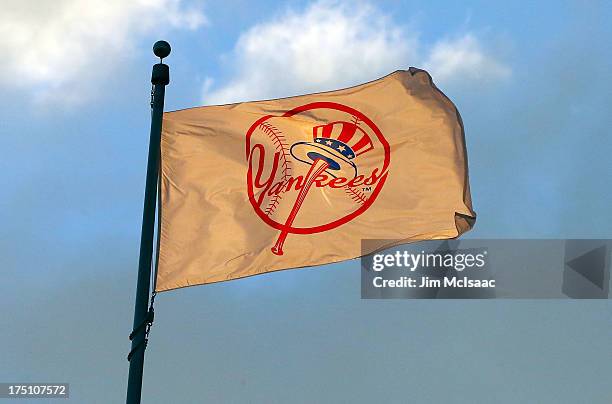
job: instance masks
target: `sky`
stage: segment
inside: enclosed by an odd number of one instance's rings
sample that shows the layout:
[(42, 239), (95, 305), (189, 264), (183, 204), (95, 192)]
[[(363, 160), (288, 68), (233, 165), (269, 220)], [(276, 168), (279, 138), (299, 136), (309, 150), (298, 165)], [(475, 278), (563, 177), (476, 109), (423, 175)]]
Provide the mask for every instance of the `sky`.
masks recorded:
[[(166, 111), (215, 103), (273, 98), (340, 88), (379, 78), (394, 70), (413, 66), (428, 69), (437, 85), (457, 104), (465, 126), (473, 204), (479, 218), (468, 238), (611, 238), (612, 230), (611, 106), (612, 6), (606, 1), (525, 2), (319, 1), (315, 2), (146, 0), (132, 1), (41, 0), (3, 0), (0, 18), (0, 136), (4, 144), (0, 167), (0, 265), (4, 281), (0, 285), (0, 381), (50, 381), (71, 383), (71, 402), (106, 403), (124, 400), (136, 273), (148, 139), (151, 50), (154, 41), (165, 38), (174, 48), (167, 60), (172, 80), (166, 91)], [(360, 300), (359, 261), (282, 272), (159, 294), (156, 301), (156, 318), (146, 356), (143, 403), (186, 402), (297, 402), (608, 403), (612, 397), (611, 305), (609, 301), (529, 300), (488, 301)]]

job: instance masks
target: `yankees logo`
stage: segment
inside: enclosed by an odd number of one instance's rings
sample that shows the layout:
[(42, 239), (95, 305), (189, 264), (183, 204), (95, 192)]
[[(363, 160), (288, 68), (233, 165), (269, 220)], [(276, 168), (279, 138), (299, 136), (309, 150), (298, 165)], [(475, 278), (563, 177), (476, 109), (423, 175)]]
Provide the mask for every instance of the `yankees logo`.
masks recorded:
[(375, 201), (387, 178), (390, 159), (390, 148), (381, 131), (370, 119), (356, 109), (334, 102), (315, 102), (292, 109), (279, 116), (268, 115), (256, 120), (246, 132), (247, 190), (250, 202), (258, 216), (268, 225), (280, 231), (277, 241), (271, 249), (274, 254), (283, 256), (283, 246), (288, 234), (310, 234), (331, 230), (352, 220), (366, 211)]

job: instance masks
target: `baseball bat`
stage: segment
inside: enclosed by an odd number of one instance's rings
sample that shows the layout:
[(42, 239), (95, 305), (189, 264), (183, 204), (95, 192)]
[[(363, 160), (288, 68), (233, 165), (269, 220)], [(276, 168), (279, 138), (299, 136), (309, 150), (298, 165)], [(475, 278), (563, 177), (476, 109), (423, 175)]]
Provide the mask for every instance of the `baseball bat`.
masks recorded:
[(300, 208), (308, 193), (310, 188), (317, 176), (323, 172), (329, 167), (329, 163), (325, 160), (321, 159), (315, 159), (312, 164), (306, 176), (304, 185), (300, 191), (289, 215), (285, 223), (285, 229), (282, 230), (275, 244), (271, 249), (272, 252), (277, 255), (283, 255), (283, 246), (289, 232), (287, 228), (291, 226)]

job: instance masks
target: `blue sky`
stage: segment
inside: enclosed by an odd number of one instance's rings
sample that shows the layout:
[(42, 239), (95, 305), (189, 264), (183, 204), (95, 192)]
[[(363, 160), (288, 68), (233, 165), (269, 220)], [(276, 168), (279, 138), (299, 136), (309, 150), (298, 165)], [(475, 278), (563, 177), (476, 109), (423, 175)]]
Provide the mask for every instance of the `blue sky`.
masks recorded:
[[(0, 132), (5, 150), (0, 161), (0, 263), (5, 281), (0, 284), (2, 306), (0, 380), (71, 381), (74, 402), (115, 402), (124, 396), (137, 256), (148, 137), (151, 46), (158, 38), (172, 43), (171, 80), (166, 99), (166, 110), (220, 102), (276, 97), (336, 88), (371, 80), (398, 68), (424, 67), (460, 110), (466, 129), (473, 200), (478, 220), (469, 237), (548, 238), (585, 237), (611, 238), (612, 169), (610, 165), (612, 85), (609, 80), (612, 7), (604, 1), (543, 2), (277, 2), (156, 0), (139, 2), (66, 0), (37, 2), (8, 0), (0, 17), (0, 91)], [(498, 301), (492, 302), (360, 301), (357, 261), (318, 268), (285, 272), (161, 294), (147, 358), (144, 388), (147, 402), (185, 401), (266, 402), (402, 401), (407, 395), (423, 402), (606, 402), (612, 393), (604, 377), (612, 372), (609, 342), (611, 313), (609, 301)]]

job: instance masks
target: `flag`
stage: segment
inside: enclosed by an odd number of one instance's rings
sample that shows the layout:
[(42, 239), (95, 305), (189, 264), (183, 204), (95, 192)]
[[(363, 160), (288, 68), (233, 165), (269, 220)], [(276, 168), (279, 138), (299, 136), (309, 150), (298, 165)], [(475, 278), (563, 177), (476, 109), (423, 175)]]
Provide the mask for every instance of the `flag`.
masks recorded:
[(470, 198), (466, 149), (462, 122), (456, 107), (433, 83), (427, 71), (412, 68), (407, 71), (397, 71), (380, 79), (342, 90), (272, 100), (193, 108), (164, 113), (161, 150), (159, 261), (156, 278), (156, 292), (238, 278), (284, 269), (324, 264), (350, 259), (372, 252), (361, 250), (361, 239), (378, 239), (381, 243), (367, 243), (373, 249), (383, 248), (391, 239), (396, 243), (428, 239), (453, 239), (471, 228), (476, 220)]

